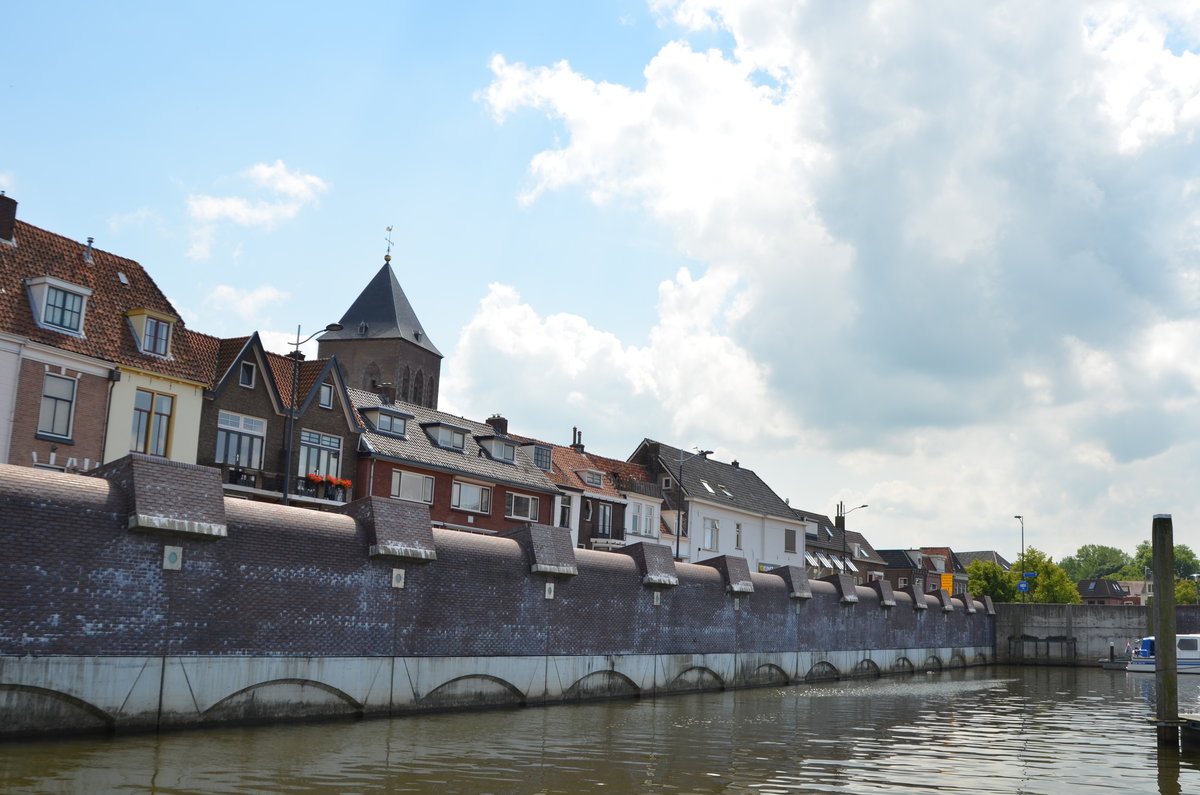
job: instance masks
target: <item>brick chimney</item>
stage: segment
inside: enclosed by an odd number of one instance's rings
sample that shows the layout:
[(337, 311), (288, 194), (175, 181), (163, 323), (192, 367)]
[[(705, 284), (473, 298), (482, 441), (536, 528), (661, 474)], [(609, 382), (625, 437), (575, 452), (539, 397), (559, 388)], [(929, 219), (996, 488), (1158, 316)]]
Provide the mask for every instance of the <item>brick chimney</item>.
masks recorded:
[(493, 428), (497, 435), (504, 436), (508, 436), (508, 422), (506, 418), (499, 414), (494, 414), (486, 420), (486, 423)]
[(17, 201), (7, 196), (0, 190), (0, 240), (13, 241), (14, 237)]
[(584, 446), (582, 442), (582, 433), (577, 427), (573, 427), (572, 432), (572, 442), (570, 447), (578, 453), (584, 453)]

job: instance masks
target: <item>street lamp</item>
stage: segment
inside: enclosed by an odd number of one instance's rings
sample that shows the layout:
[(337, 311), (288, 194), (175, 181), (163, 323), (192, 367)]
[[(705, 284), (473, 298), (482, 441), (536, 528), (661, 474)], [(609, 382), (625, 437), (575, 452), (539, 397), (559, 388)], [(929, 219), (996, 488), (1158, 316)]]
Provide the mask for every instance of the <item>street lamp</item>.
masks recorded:
[[(1021, 547), (1020, 566), (1022, 567), (1021, 572), (1021, 580), (1024, 581), (1024, 573), (1023, 569), (1026, 565), (1025, 560), (1024, 524), (1022, 515), (1014, 515), (1014, 517), (1020, 521), (1021, 527)], [(1022, 598), (1022, 602), (1026, 602), (1026, 591), (1021, 591)]]
[(319, 334), (326, 332), (341, 331), (344, 327), (339, 323), (331, 323), (321, 330), (314, 332), (304, 339), (300, 340), (301, 326), (297, 327), (296, 343), (287, 342), (294, 348), (291, 355), (293, 361), (292, 376), (291, 401), (289, 407), (287, 427), (285, 466), (282, 503), (286, 505), (290, 504), (290, 482), (292, 474), (291, 468), (293, 451), (296, 408), (298, 397), (298, 386), (301, 356), (299, 349), (301, 345), (309, 341)]
[(834, 523), (841, 529), (843, 548), (843, 563), (847, 555), (846, 526), (845, 518), (848, 514), (856, 510), (870, 507), (866, 503), (847, 510), (842, 500), (838, 502), (836, 518), (841, 520)]
[(684, 463), (694, 457), (706, 457), (714, 452), (711, 450), (701, 450), (695, 448), (697, 452), (688, 456), (685, 460), (683, 456), (683, 451), (680, 451), (679, 471), (677, 481), (677, 485), (679, 493), (679, 505), (677, 505), (676, 526), (676, 552), (675, 557), (677, 561), (681, 559), (680, 556), (681, 552), (680, 548), (682, 529), (682, 517), (684, 501), (683, 498), (683, 486), (682, 479)]

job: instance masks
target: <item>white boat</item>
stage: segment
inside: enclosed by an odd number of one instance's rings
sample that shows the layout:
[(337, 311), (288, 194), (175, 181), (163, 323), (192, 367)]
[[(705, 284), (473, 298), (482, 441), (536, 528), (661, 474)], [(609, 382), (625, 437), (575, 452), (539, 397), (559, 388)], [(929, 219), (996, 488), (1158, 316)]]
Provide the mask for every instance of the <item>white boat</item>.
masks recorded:
[[(1176, 636), (1176, 652), (1177, 672), (1182, 673), (1200, 674), (1200, 634), (1181, 634)], [(1152, 636), (1142, 639), (1137, 649), (1136, 648), (1125, 670), (1132, 672), (1151, 673), (1156, 672), (1155, 657), (1155, 638)]]

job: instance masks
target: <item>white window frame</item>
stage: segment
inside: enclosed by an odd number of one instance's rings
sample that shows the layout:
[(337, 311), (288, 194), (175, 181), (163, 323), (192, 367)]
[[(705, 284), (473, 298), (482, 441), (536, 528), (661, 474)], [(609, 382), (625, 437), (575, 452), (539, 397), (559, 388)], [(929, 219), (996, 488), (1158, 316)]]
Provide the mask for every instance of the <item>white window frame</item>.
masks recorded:
[(741, 550), (743, 547), (743, 528), (742, 523), (735, 523), (735, 549)]
[(711, 517), (703, 517), (703, 528), (701, 542), (701, 549), (714, 551), (718, 549), (719, 539), (719, 519)]
[(432, 476), (393, 468), (391, 491), (390, 497), (396, 499), (427, 504), (433, 504), (435, 480)]
[(645, 530), (645, 535), (653, 537), (657, 535), (658, 525), (656, 508), (652, 505), (646, 505), (646, 511), (644, 517), (644, 521), (643, 525)]
[[(452, 492), (451, 507), (458, 510), (481, 514), (490, 515), (492, 487), (469, 482), (454, 480), (452, 486)], [(463, 500), (463, 490), (478, 494), (478, 499), (464, 505)]]
[(642, 535), (642, 504), (637, 502), (630, 502), (628, 512), (628, 517), (629, 533), (636, 535)]
[(795, 529), (784, 527), (784, 553), (795, 553), (797, 550), (797, 532)]
[(493, 459), (510, 463), (515, 463), (516, 451), (516, 445), (511, 442), (497, 439), (490, 440), (489, 451)]
[(613, 515), (614, 513), (612, 504), (605, 502), (599, 502), (599, 516), (596, 523), (596, 531), (605, 535), (611, 536), (614, 529)]
[[(218, 410), (218, 416), (214, 462), (247, 469), (259, 470), (263, 468), (267, 420), (224, 410)], [(238, 443), (233, 461), (226, 456), (229, 434), (250, 438), (250, 462), (241, 460), (242, 445)]]
[(332, 408), (333, 404), (333, 385), (327, 382), (323, 382), (319, 388), (318, 405), (322, 408)]
[[(301, 429), (297, 474), (302, 477), (312, 473), (340, 477), (340, 453), (342, 445), (342, 438), (310, 429)], [(307, 451), (316, 451), (317, 466), (310, 469), (307, 465), (312, 457), (312, 453)]]
[(603, 474), (600, 472), (592, 470), (583, 470), (581, 473), (583, 482), (587, 485), (600, 488), (603, 488)]
[(444, 425), (438, 425), (431, 428), (433, 439), (440, 447), (457, 450), (465, 450), (466, 432)]
[(560, 497), (559, 520), (559, 526), (565, 528), (570, 528), (571, 524), (572, 506), (573, 499), (572, 495), (565, 494)]
[(247, 361), (241, 361), (239, 368), (238, 385), (245, 388), (254, 389), (256, 382), (256, 367), (254, 363)]
[[(505, 498), (505, 518), (526, 520), (535, 522), (539, 519), (540, 497), (512, 492), (507, 492)], [(519, 507), (524, 507), (524, 514), (519, 511)]]
[[(93, 290), (50, 276), (43, 276), (30, 279), (26, 282), (35, 311), (35, 320), (38, 326), (74, 336), (84, 336), (88, 299), (93, 294)], [(74, 328), (50, 322), (47, 318), (49, 303), (49, 297), (51, 288), (80, 298), (78, 327)]]
[[(44, 376), (37, 431), (40, 434), (62, 439), (70, 439), (74, 426), (73, 417), (77, 399), (78, 379), (63, 375), (47, 372)], [(52, 379), (69, 385), (70, 396), (48, 395), (47, 389)], [(57, 429), (65, 411), (66, 430), (60, 433)], [(49, 428), (45, 427), (47, 418), (48, 408), (50, 417)], [(65, 410), (61, 404), (66, 403)]]
[[(392, 435), (403, 437), (407, 436), (407, 418), (380, 411), (376, 416), (376, 429), (381, 432)], [(397, 429), (397, 423), (401, 426)]]

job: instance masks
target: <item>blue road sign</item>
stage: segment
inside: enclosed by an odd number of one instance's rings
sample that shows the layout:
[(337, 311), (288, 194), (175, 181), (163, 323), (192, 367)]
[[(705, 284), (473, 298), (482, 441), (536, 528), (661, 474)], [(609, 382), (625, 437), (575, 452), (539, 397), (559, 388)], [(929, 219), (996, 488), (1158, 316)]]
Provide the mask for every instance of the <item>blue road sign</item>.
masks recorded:
[(1037, 572), (1026, 572), (1022, 575), (1026, 578), (1036, 578), (1037, 576)]
[(1027, 592), (1029, 589), (1029, 584), (1023, 580), (1018, 583), (1017, 590), (1021, 592)]

